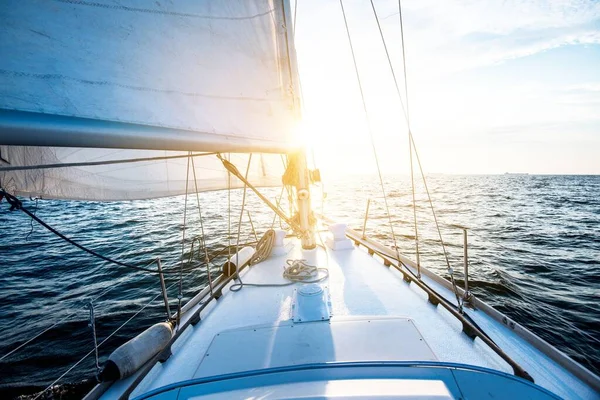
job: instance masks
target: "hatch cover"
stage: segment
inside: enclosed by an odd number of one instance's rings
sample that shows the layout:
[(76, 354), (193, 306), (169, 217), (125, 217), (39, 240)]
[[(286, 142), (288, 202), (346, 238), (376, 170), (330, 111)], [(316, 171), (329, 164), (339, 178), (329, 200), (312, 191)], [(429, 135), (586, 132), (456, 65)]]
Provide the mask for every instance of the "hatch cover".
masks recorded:
[(374, 361), (436, 361), (437, 359), (411, 320), (407, 318), (380, 318), (374, 317), (348, 320), (343, 319), (320, 322), (294, 323), (290, 321), (274, 326), (262, 326), (224, 331), (214, 337), (194, 377), (208, 376), (275, 367), (327, 362)]

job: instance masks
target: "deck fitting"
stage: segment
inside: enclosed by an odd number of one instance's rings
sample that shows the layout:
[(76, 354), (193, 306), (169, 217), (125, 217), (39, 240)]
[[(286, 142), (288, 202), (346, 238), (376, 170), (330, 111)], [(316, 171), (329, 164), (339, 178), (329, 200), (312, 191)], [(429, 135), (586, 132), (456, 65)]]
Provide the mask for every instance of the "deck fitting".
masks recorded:
[(408, 283), (411, 283), (412, 281), (412, 280), (407, 274), (403, 274), (403, 280)]
[(463, 332), (470, 338), (474, 340), (478, 335), (477, 334), (475, 330), (469, 325), (464, 322), (463, 321), (462, 327), (463, 325)]
[(374, 255), (374, 250), (373, 250), (369, 248), (368, 250), (368, 254), (372, 256)]
[(193, 315), (190, 320), (190, 323), (194, 326), (201, 320), (200, 313), (197, 313)]
[(385, 259), (384, 258), (384, 263), (383, 261), (384, 266), (389, 267), (391, 266), (391, 262), (389, 260)]
[(435, 306), (438, 306), (440, 302), (433, 294), (429, 293), (428, 294), (428, 301)]
[(169, 344), (169, 346), (162, 350), (158, 359), (159, 362), (163, 363), (167, 361), (170, 357), (172, 354), (171, 347)]

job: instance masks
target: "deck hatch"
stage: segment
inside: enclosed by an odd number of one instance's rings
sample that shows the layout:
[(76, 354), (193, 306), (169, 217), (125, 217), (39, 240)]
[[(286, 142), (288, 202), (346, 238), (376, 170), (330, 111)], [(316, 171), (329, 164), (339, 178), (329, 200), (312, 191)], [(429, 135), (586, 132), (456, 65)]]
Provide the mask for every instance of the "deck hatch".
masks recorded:
[(437, 359), (411, 320), (406, 318), (373, 318), (349, 319), (301, 323), (295, 324), (290, 321), (274, 326), (265, 326), (224, 331), (214, 337), (194, 377), (199, 377), (285, 366), (330, 362), (371, 361), (436, 361)]

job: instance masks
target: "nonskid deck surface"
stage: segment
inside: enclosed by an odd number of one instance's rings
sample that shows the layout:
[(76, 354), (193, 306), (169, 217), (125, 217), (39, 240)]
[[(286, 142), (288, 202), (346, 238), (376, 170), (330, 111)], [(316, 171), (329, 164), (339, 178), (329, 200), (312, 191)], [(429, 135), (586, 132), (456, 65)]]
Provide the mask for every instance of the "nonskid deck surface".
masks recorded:
[[(431, 304), (425, 292), (416, 286), (403, 281), (401, 274), (360, 249), (335, 251), (318, 249), (318, 266), (328, 268), (330, 277), (320, 284), (330, 292), (331, 321), (293, 323), (291, 319), (294, 292), (301, 284), (278, 287), (260, 287), (246, 286), (236, 293), (224, 288), (222, 296), (202, 312), (201, 322), (188, 328), (173, 345), (171, 357), (165, 363), (158, 363), (133, 392), (131, 398), (172, 383), (201, 377), (259, 368), (275, 367), (297, 363), (353, 361), (370, 361), (418, 358), (471, 365), (512, 373), (511, 367), (478, 339), (472, 340), (462, 332), (462, 324), (442, 307)], [(592, 399), (598, 396), (593, 390), (506, 327), (480, 311), (468, 310), (468, 314), (494, 341), (532, 376), (537, 384), (564, 398), (573, 399)], [(282, 275), (286, 260), (302, 258), (300, 246), (294, 243), (287, 255), (275, 257), (241, 271), (244, 283), (286, 283)], [(102, 398), (115, 398), (135, 376), (114, 384)], [(424, 277), (427, 283), (450, 301), (455, 297), (449, 290)], [(406, 353), (407, 346), (421, 338), (425, 343), (420, 352)], [(291, 326), (303, 329), (305, 333), (286, 334), (285, 329), (291, 333)], [(398, 321), (409, 321), (414, 330)], [(370, 320), (380, 325), (366, 327)], [(371, 354), (371, 359), (359, 359), (367, 354)], [(382, 325), (386, 319), (389, 326)], [(220, 334), (229, 337), (227, 341)]]

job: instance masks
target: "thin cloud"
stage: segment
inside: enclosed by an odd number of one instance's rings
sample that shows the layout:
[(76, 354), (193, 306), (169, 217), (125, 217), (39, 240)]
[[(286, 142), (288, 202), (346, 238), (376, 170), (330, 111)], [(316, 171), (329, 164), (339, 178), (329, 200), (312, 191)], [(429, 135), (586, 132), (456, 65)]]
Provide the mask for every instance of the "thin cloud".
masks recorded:
[[(600, 44), (600, 2), (583, 0), (577, 1), (530, 1), (516, 0), (500, 2), (491, 0), (477, 1), (458, 0), (450, 1), (424, 0), (414, 0), (404, 2), (405, 35), (412, 39), (413, 46), (407, 46), (407, 50), (412, 59), (424, 67), (441, 62), (448, 72), (496, 64), (506, 60), (521, 58), (566, 45), (589, 44)], [(384, 21), (389, 25), (399, 23), (393, 19), (394, 11)], [(390, 3), (386, 3), (386, 12), (392, 11)]]

